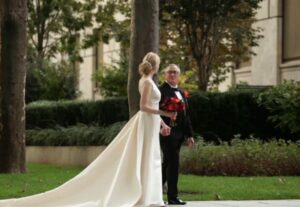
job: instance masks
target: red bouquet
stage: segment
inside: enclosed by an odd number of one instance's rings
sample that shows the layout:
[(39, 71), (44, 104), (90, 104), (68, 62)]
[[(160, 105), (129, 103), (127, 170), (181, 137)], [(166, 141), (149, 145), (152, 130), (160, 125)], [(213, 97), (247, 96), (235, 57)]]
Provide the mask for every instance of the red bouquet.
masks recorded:
[[(179, 112), (184, 111), (186, 107), (184, 101), (179, 99), (175, 96), (171, 97), (168, 97), (162, 101), (161, 105), (160, 103), (160, 107), (163, 111), (164, 110), (172, 112)], [(171, 120), (170, 123), (171, 126), (176, 126), (176, 120)]]

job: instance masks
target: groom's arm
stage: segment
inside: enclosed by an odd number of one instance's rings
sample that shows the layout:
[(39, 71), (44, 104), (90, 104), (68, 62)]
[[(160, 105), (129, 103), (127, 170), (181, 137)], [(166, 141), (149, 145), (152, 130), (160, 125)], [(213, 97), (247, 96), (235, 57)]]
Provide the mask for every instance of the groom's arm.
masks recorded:
[(191, 121), (190, 118), (189, 108), (187, 105), (186, 117), (187, 115), (186, 120), (186, 125), (185, 134), (185, 138), (187, 142), (188, 147), (191, 148), (195, 146), (194, 134)]
[(185, 98), (186, 103), (187, 107), (186, 109), (185, 126), (184, 132), (185, 138), (192, 138), (194, 135), (194, 133), (191, 120), (190, 117), (190, 109), (189, 107), (187, 98)]
[[(167, 98), (167, 93), (165, 89), (165, 87), (163, 87), (163, 85), (159, 87), (160, 92), (161, 94), (161, 98), (159, 104), (160, 110), (163, 110), (161, 107), (162, 102)], [(170, 118), (169, 117), (161, 116), (161, 117), (165, 124), (169, 123)]]

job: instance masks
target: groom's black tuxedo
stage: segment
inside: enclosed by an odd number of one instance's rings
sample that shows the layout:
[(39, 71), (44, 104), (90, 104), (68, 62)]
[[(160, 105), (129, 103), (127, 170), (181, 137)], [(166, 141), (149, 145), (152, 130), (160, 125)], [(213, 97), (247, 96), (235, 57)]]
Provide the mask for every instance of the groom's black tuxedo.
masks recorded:
[(160, 135), (160, 142), (163, 154), (162, 172), (163, 182), (164, 185), (167, 181), (168, 189), (168, 198), (170, 199), (178, 197), (178, 191), (177, 187), (179, 170), (179, 155), (181, 146), (185, 138), (193, 137), (192, 127), (189, 115), (189, 111), (188, 102), (182, 90), (178, 88), (174, 88), (170, 86), (166, 81), (159, 88), (161, 93), (161, 97), (160, 106), (165, 99), (171, 97), (176, 97), (175, 91), (179, 91), (187, 108), (183, 111), (177, 112), (176, 126), (170, 126), (170, 118), (162, 116), (162, 118), (167, 125), (171, 127), (171, 134), (167, 137)]

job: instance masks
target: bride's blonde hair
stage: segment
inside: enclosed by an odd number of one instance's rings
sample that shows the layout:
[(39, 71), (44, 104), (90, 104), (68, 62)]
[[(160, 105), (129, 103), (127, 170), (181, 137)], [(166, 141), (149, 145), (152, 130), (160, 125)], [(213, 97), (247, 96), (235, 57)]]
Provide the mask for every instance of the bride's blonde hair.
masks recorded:
[(156, 53), (152, 52), (148, 52), (144, 57), (142, 62), (139, 66), (139, 73), (142, 75), (148, 75), (153, 70), (157, 70), (159, 66), (160, 62), (160, 58), (159, 57)]

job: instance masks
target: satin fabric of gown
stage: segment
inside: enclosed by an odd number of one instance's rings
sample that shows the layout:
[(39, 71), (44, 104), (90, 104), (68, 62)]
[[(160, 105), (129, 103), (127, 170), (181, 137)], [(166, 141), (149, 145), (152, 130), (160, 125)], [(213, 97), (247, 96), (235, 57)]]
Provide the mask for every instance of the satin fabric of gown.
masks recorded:
[[(43, 193), (21, 198), (4, 200), (0, 200), (0, 207), (130, 207), (159, 206), (164, 205), (162, 195), (161, 158), (159, 140), (160, 116), (140, 111), (131, 118), (107, 148), (86, 168), (79, 174), (62, 185), (52, 190)], [(140, 93), (145, 81), (148, 80), (152, 84), (148, 105), (156, 109), (159, 109), (160, 94), (159, 90), (151, 78), (141, 78), (139, 84)]]

